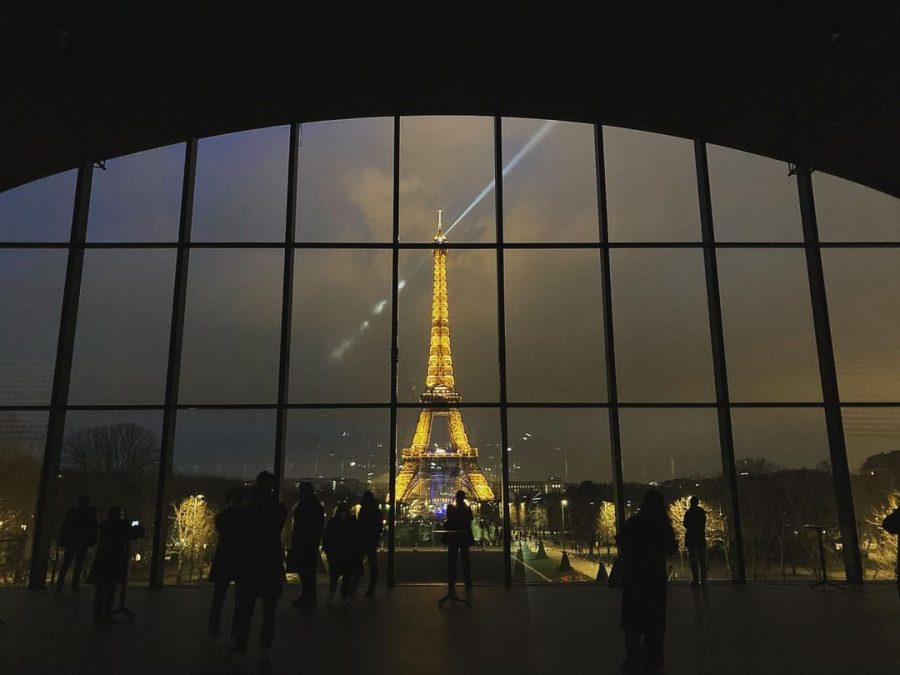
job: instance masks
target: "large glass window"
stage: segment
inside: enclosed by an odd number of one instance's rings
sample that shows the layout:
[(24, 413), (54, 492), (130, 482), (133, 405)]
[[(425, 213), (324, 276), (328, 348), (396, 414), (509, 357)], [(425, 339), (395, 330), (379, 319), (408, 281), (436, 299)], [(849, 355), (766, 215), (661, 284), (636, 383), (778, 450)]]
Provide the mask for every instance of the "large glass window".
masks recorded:
[(278, 250), (194, 250), (190, 257), (180, 389), (182, 403), (274, 403), (276, 398), (282, 295), (283, 253)]
[(0, 585), (26, 585), (31, 553), (34, 513), (46, 435), (47, 414), (43, 412), (0, 412)]
[(107, 404), (126, 405), (163, 403), (166, 377), (175, 259), (175, 252), (171, 250), (102, 250), (87, 250), (85, 257), (69, 397), (71, 404)]
[(177, 144), (106, 161), (104, 170), (94, 170), (92, 178), (92, 187), (87, 236), (89, 241), (112, 242), (170, 242), (178, 239), (185, 152), (184, 144)]
[(393, 161), (393, 118), (372, 118), (310, 123), (301, 125), (301, 133), (297, 187), (297, 214), (296, 237), (298, 241), (389, 242), (392, 237)]
[(5, 318), (0, 324), (0, 405), (48, 405), (51, 394), (67, 258), (66, 252), (61, 250), (9, 249), (0, 251), (0, 313)]
[(707, 145), (709, 177), (716, 241), (800, 241), (802, 236), (796, 178), (789, 175), (789, 164), (759, 156), (713, 145)]
[(818, 227), (821, 241), (900, 241), (900, 199), (861, 185), (820, 172), (814, 172), (813, 177), (814, 194)]
[(72, 224), (74, 196), (77, 171), (71, 170), (31, 182), (4, 192), (0, 192), (0, 241), (15, 242), (60, 242), (69, 240)]
[(693, 142), (687, 140), (661, 135), (611, 127), (603, 127), (609, 234), (611, 242), (641, 241), (698, 241), (701, 237)]
[(192, 230), (192, 239), (196, 242), (229, 241), (283, 241), (285, 236), (287, 191), (287, 168), (290, 143), (288, 127), (273, 127), (203, 139), (198, 144), (198, 149)]

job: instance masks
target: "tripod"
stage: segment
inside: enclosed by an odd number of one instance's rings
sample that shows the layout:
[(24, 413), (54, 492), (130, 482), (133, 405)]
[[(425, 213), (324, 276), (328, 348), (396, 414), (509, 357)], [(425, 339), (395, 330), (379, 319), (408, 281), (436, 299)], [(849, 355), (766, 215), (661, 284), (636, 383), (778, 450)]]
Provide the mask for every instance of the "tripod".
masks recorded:
[[(449, 601), (457, 602), (465, 605), (471, 607), (472, 605), (470, 601), (463, 598), (457, 597), (449, 586), (449, 578), (448, 581), (448, 592), (438, 600), (438, 605), (439, 611)], [(455, 530), (436, 530), (434, 532), (444, 535), (448, 534), (452, 536), (460, 534), (460, 532)], [(449, 555), (449, 546), (448, 548), (448, 557)]]
[(814, 588), (822, 586), (824, 591), (830, 586), (841, 590), (845, 590), (843, 586), (828, 580), (827, 575), (823, 536), (826, 528), (818, 526), (806, 526), (807, 528), (816, 530), (821, 570), (821, 579), (810, 586), (810, 588)]
[(127, 589), (129, 567), (130, 555), (130, 540), (128, 540), (126, 544), (125, 554), (125, 564), (124, 577), (122, 582), (122, 586), (119, 598), (119, 605), (117, 609), (113, 611), (112, 615), (120, 614), (124, 615), (129, 622), (134, 622), (136, 614), (125, 606), (125, 601)]

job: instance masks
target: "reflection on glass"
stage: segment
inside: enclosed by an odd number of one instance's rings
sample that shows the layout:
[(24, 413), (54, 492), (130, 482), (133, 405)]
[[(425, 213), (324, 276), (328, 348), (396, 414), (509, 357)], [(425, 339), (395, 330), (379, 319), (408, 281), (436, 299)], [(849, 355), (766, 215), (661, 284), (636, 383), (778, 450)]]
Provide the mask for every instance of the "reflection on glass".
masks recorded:
[(515, 401), (601, 401), (606, 399), (606, 381), (599, 254), (594, 250), (509, 250), (505, 255), (506, 322), (507, 370), (509, 399)]
[(626, 514), (630, 516), (637, 511), (646, 491), (651, 488), (659, 489), (664, 495), (679, 544), (678, 558), (669, 558), (669, 575), (675, 580), (691, 580), (691, 573), (685, 542), (683, 519), (692, 496), (698, 496), (707, 516), (706, 538), (709, 579), (730, 579), (733, 554), (729, 549), (728, 528), (718, 435), (717, 411), (710, 409), (630, 409), (620, 411), (623, 470), (625, 485)]
[(856, 519), (865, 575), (869, 580), (893, 580), (897, 556), (897, 537), (889, 534), (881, 527), (884, 517), (900, 506), (900, 408), (844, 408), (842, 412)]
[(236, 133), (199, 140), (198, 148), (192, 229), (192, 241), (284, 241), (286, 225), (287, 173), (289, 146), (289, 127), (283, 126)]
[(178, 238), (185, 151), (184, 144), (177, 144), (109, 160), (105, 164), (105, 170), (97, 170), (93, 172), (87, 236), (89, 241), (118, 242), (169, 242)]
[(0, 241), (21, 242), (53, 242), (68, 241), (71, 232), (77, 171), (71, 170), (33, 181), (0, 193)]
[(500, 509), (500, 465), (501, 461), (499, 415), (493, 408), (436, 408), (431, 416), (414, 409), (402, 409), (398, 412), (397, 433), (398, 439), (396, 553), (396, 577), (400, 583), (447, 582), (447, 548), (440, 542), (447, 507), (458, 489), (464, 490), (475, 515), (472, 531), (475, 542), (471, 549), (472, 576), (475, 582), (499, 583), (503, 581), (502, 520)]
[(790, 249), (737, 250), (720, 248), (717, 255), (730, 395), (733, 401), (818, 401), (822, 399), (805, 256), (803, 251)]
[(0, 570), (0, 586), (26, 586), (30, 560), (35, 505), (45, 443), (47, 414), (42, 412), (0, 412)]
[(747, 578), (751, 580), (792, 580), (815, 577), (820, 574), (819, 555), (815, 525), (825, 529), (824, 544), (829, 575), (843, 574), (841, 544), (823, 411), (819, 409), (739, 409), (732, 412), (736, 465)]
[(71, 404), (160, 404), (164, 401), (175, 260), (175, 252), (171, 250), (88, 250), (85, 254), (69, 399)]
[(191, 253), (187, 293), (180, 391), (181, 403), (259, 403), (274, 402), (276, 398), (282, 295), (283, 253), (276, 250), (196, 250)]
[(812, 175), (817, 223), (821, 241), (897, 241), (900, 237), (900, 199), (856, 183), (817, 171)]
[(702, 253), (696, 250), (642, 249), (611, 251), (612, 288), (617, 368), (620, 401), (649, 402), (685, 401), (706, 402), (715, 400), (704, 272)]
[(65, 251), (49, 250), (9, 249), (0, 251), (0, 320), (0, 405), (47, 405), (50, 398), (55, 361), (67, 255)]
[[(383, 514), (383, 529), (378, 556), (381, 582), (387, 567), (387, 501), (389, 481), (389, 413), (386, 409), (332, 410), (298, 410), (289, 412), (283, 493), (283, 500), (291, 511), (296, 504), (298, 482), (310, 481), (325, 510), (326, 518), (331, 517), (340, 502), (349, 502), (351, 506), (358, 505), (364, 490), (372, 492)], [(328, 583), (325, 564), (320, 567), (319, 583)], [(296, 581), (292, 574), (288, 580)]]
[(716, 240), (721, 242), (740, 241), (802, 241), (798, 191), (795, 177), (789, 175), (789, 168), (786, 163), (748, 153), (713, 145), (707, 145), (710, 189)]
[[(130, 543), (128, 582), (132, 584), (144, 584), (148, 581), (158, 478), (162, 413), (157, 411), (71, 411), (67, 415), (57, 496), (55, 520), (48, 531), (55, 534), (58, 530), (66, 511), (77, 503), (78, 496), (87, 495), (96, 509), (99, 523), (106, 520), (110, 506), (119, 506), (126, 521), (138, 520), (145, 529), (145, 536)], [(54, 545), (51, 549), (51, 574), (55, 574), (59, 561), (59, 548)], [(84, 570), (86, 575), (90, 568), (90, 560)]]
[(609, 234), (610, 241), (698, 241), (701, 237), (693, 142), (688, 140), (656, 134), (604, 126), (604, 146)]
[(449, 337), (453, 369), (457, 391), (467, 402), (496, 401), (499, 393), (497, 357), (496, 258), (494, 251), (446, 249), (440, 248), (431, 251), (412, 250), (400, 252), (399, 335), (399, 358), (398, 369), (399, 399), (404, 402), (416, 402), (424, 390), (433, 332), (435, 251), (445, 251), (446, 297), (449, 320)]
[(900, 351), (897, 347), (900, 342), (900, 251), (892, 249), (822, 250), (831, 331), (841, 398), (844, 402), (857, 401), (900, 401)]
[(520, 583), (573, 582), (590, 582), (603, 579), (615, 554), (615, 512), (611, 474), (608, 416), (606, 409), (510, 409), (508, 413), (510, 518), (514, 560), (513, 575), (515, 581)]
[(568, 242), (597, 241), (599, 237), (596, 176), (593, 125), (541, 120), (505, 118), (502, 125), (503, 143), (504, 238), (508, 241), (553, 241)]
[(403, 241), (430, 242), (434, 234), (435, 212), (444, 209), (446, 231), (452, 242), (495, 241), (494, 160), (493, 118), (484, 117), (403, 117), (401, 121), (400, 194), (400, 236)]
[(393, 118), (367, 118), (302, 124), (297, 185), (297, 214), (296, 237), (298, 241), (328, 241), (387, 242), (392, 240), (393, 159)]
[(202, 583), (206, 581), (216, 542), (215, 515), (225, 509), (226, 494), (233, 488), (246, 488), (261, 471), (273, 471), (275, 444), (275, 412), (271, 410), (187, 410), (178, 414), (168, 512), (168, 538), (166, 545), (165, 584)]
[(390, 400), (391, 252), (386, 250), (317, 249), (296, 251), (292, 321), (291, 376), (291, 401), (304, 402), (385, 402)]

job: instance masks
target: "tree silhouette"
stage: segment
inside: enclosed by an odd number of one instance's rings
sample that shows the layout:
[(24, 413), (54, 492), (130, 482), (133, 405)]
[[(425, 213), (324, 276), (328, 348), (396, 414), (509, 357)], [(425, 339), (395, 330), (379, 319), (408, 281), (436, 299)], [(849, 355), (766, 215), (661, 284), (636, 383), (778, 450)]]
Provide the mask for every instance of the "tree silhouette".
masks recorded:
[(138, 476), (157, 467), (160, 445), (158, 437), (151, 431), (136, 424), (126, 422), (121, 424), (88, 427), (73, 433), (66, 438), (63, 448), (63, 462), (66, 467), (82, 474), (125, 476)]

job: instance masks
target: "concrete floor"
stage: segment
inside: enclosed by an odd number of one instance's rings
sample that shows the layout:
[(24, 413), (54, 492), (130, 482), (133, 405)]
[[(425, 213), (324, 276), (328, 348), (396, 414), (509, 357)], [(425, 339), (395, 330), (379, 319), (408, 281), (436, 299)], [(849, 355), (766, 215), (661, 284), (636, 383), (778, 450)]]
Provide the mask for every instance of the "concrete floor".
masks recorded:
[[(345, 608), (323, 596), (317, 611), (304, 612), (289, 607), (296, 589), (280, 603), (273, 664), (262, 672), (275, 673), (460, 674), (615, 673), (623, 653), (622, 636), (618, 628), (619, 592), (594, 585), (585, 586), (475, 587), (472, 609), (459, 605), (436, 609), (442, 587), (426, 586), (380, 589), (374, 600), (360, 598)], [(680, 673), (900, 673), (900, 602), (894, 585), (876, 585), (823, 592), (804, 585), (714, 585), (702, 593), (682, 584), (670, 587), (667, 674)], [(172, 588), (159, 591), (129, 590), (129, 605), (138, 613), (134, 625), (121, 621), (104, 629), (94, 629), (91, 618), (92, 589), (88, 587), (78, 595), (8, 589), (0, 591), (0, 673), (260, 673), (255, 648), (244, 664), (234, 665), (226, 659), (226, 641), (207, 638), (204, 629), (210, 589)]]

